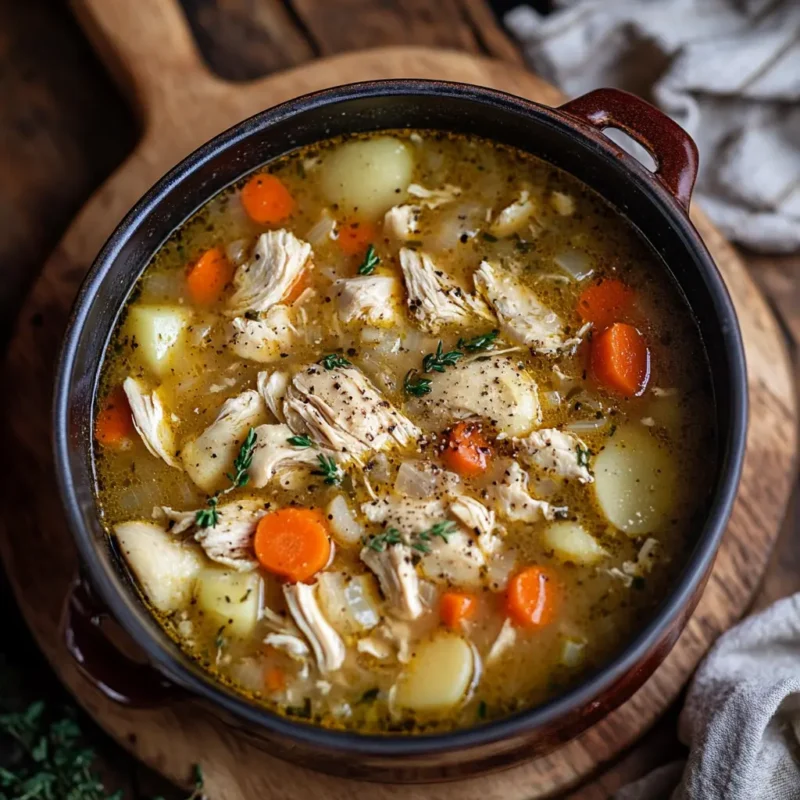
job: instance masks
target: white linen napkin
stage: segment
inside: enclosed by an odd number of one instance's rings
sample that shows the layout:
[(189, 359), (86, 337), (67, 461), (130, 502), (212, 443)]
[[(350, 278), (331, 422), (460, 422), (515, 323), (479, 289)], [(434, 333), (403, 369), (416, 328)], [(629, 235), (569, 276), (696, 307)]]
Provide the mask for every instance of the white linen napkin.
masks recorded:
[(525, 4), (511, 10), (504, 19), (509, 29), (522, 44), (531, 68), (573, 97), (603, 85), (627, 89), (660, 106), (695, 138), (701, 154), (701, 168), (696, 195), (698, 202), (729, 239), (763, 252), (792, 252), (800, 248), (800, 0), (556, 0), (558, 10), (544, 17)]

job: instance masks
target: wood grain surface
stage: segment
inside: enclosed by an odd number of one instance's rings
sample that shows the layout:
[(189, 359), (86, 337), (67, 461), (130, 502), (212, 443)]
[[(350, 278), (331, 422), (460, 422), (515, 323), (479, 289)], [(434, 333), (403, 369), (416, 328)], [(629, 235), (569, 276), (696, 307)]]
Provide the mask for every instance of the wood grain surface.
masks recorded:
[[(725, 275), (741, 318), (750, 370), (751, 424), (742, 489), (712, 577), (696, 614), (666, 662), (632, 700), (578, 739), (552, 755), (498, 775), (446, 786), (401, 788), (359, 784), (321, 776), (283, 764), (244, 744), (229, 730), (191, 705), (145, 712), (126, 710), (109, 703), (85, 682), (68, 659), (56, 633), (60, 606), (76, 561), (54, 489), (49, 441), (49, 407), (53, 368), (71, 300), (82, 277), (103, 240), (130, 205), (161, 174), (202, 141), (245, 116), (305, 91), (350, 81), (384, 77), (439, 77), (488, 85), (554, 105), (561, 100), (556, 90), (510, 64), (462, 54), (407, 47), (336, 56), (257, 81), (235, 86), (214, 76), (204, 63), (182, 13), (172, 0), (75, 0), (75, 11), (98, 51), (134, 103), (144, 133), (132, 155), (85, 206), (50, 259), (22, 311), (9, 352), (7, 379), (16, 389), (8, 397), (5, 418), (15, 467), (5, 488), (7, 499), (28, 498), (26, 503), (8, 502), (0, 545), (18, 599), (36, 639), (62, 679), (97, 720), (138, 757), (178, 782), (186, 780), (192, 762), (204, 763), (210, 797), (234, 800), (264, 795), (273, 798), (366, 796), (373, 798), (534, 798), (558, 792), (583, 780), (636, 741), (669, 706), (712, 641), (744, 612), (757, 588), (779, 528), (794, 477), (795, 413), (793, 383), (781, 334), (772, 313), (734, 251), (698, 211), (693, 218)], [(292, 4), (301, 18), (268, 14), (257, 35), (269, 33), (281, 44), (279, 66), (301, 63), (308, 55), (345, 49), (352, 41), (336, 44), (329, 29), (291, 40), (286, 30), (301, 31), (325, 4), (304, 0)], [(477, 50), (504, 50), (498, 30), (476, 36), (481, 5), (470, 0), (441, 6), (465, 22), (447, 33), (447, 44)], [(191, 26), (212, 30), (221, 3), (197, 3)], [(341, 5), (376, 8), (395, 20), (397, 3), (351, 3)], [(376, 37), (392, 36), (392, 28), (376, 18), (371, 29)], [(224, 3), (252, 22), (245, 0)], [(579, 793), (584, 797), (602, 797), (600, 783)], [(410, 4), (416, 14), (427, 15), (434, 4)]]

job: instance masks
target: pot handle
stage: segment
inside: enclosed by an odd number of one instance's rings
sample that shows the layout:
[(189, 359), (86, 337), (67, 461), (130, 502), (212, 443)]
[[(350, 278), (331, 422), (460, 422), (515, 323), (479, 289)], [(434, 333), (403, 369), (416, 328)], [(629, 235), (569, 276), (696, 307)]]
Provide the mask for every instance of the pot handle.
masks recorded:
[(656, 163), (655, 175), (684, 208), (688, 212), (698, 168), (699, 159), (696, 145), (692, 138), (675, 122), (658, 109), (635, 95), (618, 89), (604, 88), (592, 91), (560, 106), (559, 110), (578, 118), (602, 132), (607, 128), (616, 128), (623, 131), (649, 151)]
[(71, 586), (64, 605), (62, 620), (62, 633), (68, 651), (86, 678), (108, 698), (123, 705), (142, 708), (153, 707), (179, 698), (181, 690), (167, 680), (149, 664), (136, 662), (125, 654), (109, 640), (100, 627), (104, 619), (109, 618), (108, 611), (92, 591), (89, 582), (78, 574)]

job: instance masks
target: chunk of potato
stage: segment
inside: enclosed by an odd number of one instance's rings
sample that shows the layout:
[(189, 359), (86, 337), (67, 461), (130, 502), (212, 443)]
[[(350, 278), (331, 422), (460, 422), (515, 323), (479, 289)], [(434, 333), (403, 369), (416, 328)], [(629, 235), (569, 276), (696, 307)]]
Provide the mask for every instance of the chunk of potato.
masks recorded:
[(456, 635), (442, 634), (420, 644), (411, 660), (399, 678), (393, 692), (393, 703), (398, 708), (422, 713), (442, 711), (457, 706), (467, 697), (477, 669), (475, 650), (465, 639)]
[(581, 565), (586, 565), (594, 563), (608, 555), (607, 551), (580, 525), (572, 521), (561, 521), (552, 523), (545, 529), (542, 539), (545, 546), (553, 550), (555, 557), (562, 561), (567, 561)]
[(638, 536), (653, 531), (667, 521), (677, 501), (677, 466), (666, 446), (658, 441), (644, 425), (629, 424), (620, 428), (594, 461), (596, 497), (603, 512), (613, 525), (632, 536)]
[(156, 609), (166, 612), (174, 610), (187, 602), (191, 595), (194, 578), (202, 568), (205, 560), (197, 547), (184, 544), (169, 534), (159, 525), (146, 521), (130, 521), (115, 525), (114, 530), (120, 550), (140, 584), (145, 595)]
[(203, 612), (206, 620), (215, 627), (224, 628), (223, 636), (245, 638), (252, 634), (258, 620), (259, 604), (262, 592), (261, 579), (255, 572), (243, 573), (212, 568), (206, 568), (198, 575), (195, 588), (196, 608)]
[(365, 217), (376, 218), (405, 197), (406, 190), (413, 176), (414, 160), (411, 148), (406, 143), (391, 137), (377, 137), (348, 142), (336, 148), (325, 160), (321, 169), (321, 187), (329, 201), (348, 213), (356, 212)]
[(176, 354), (180, 351), (186, 329), (191, 321), (191, 312), (178, 306), (156, 305), (135, 305), (130, 309), (126, 322), (126, 331), (136, 345), (135, 354), (151, 372), (160, 378), (166, 375), (174, 362)]

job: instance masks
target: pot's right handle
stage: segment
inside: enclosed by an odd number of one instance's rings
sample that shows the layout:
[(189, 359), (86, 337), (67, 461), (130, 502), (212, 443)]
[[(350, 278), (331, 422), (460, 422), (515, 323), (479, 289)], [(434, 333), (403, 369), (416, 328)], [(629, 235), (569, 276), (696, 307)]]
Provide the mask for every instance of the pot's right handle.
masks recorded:
[(104, 606), (94, 595), (88, 582), (78, 574), (72, 585), (64, 606), (62, 621), (63, 636), (68, 651), (86, 678), (108, 698), (125, 705), (143, 708), (157, 706), (180, 698), (182, 692), (148, 664), (136, 662), (120, 651), (106, 636), (100, 626), (108, 614)]
[(655, 174), (682, 206), (688, 211), (694, 184), (697, 176), (699, 159), (695, 142), (681, 127), (662, 112), (637, 96), (621, 90), (606, 88), (592, 91), (561, 106), (560, 110), (580, 119), (601, 131), (607, 128), (619, 128), (648, 150), (658, 164)]

